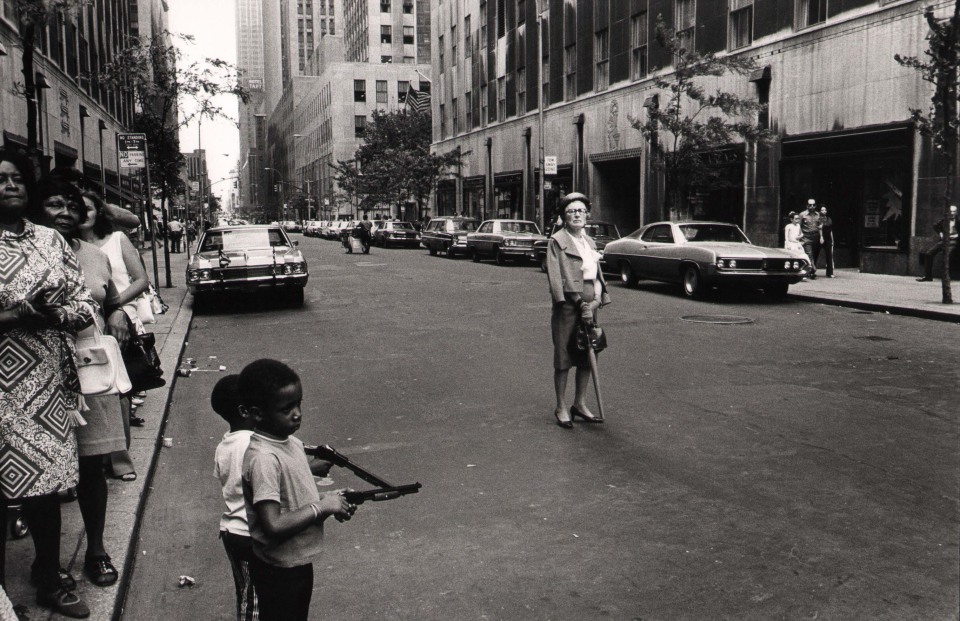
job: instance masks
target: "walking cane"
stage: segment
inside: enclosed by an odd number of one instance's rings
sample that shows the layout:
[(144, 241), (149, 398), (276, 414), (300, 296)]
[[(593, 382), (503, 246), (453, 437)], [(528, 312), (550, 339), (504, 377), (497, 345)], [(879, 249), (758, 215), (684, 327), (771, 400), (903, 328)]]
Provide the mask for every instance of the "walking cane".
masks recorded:
[(604, 418), (602, 398), (597, 367), (597, 360), (595, 348), (596, 342), (593, 336), (593, 332), (594, 328), (593, 324), (588, 324), (584, 326), (587, 332), (588, 342), (587, 353), (592, 377), (595, 389), (600, 419)]

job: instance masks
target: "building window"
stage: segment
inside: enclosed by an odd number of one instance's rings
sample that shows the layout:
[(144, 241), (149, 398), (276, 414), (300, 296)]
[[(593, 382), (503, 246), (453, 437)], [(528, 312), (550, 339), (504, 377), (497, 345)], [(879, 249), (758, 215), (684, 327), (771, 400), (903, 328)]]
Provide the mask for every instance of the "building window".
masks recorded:
[(457, 28), (454, 24), (451, 28), (450, 38), (451, 40), (451, 66), (454, 66), (458, 64), (458, 49)]
[(481, 0), (479, 7), (480, 26), (479, 35), (480, 39), (479, 44), (479, 48), (485, 48), (487, 44), (486, 40), (487, 16), (487, 4), (486, 0)]
[(730, 49), (736, 49), (749, 46), (752, 42), (752, 25), (753, 19), (752, 0), (731, 0), (731, 9), (729, 17), (730, 29)]
[(576, 98), (577, 91), (576, 86), (577, 63), (576, 50), (576, 44), (568, 45), (564, 50), (564, 64), (565, 86), (564, 91), (566, 100), (572, 100)]
[(517, 0), (517, 22), (518, 26), (524, 24), (526, 17), (526, 13), (525, 0)]
[(497, 0), (496, 26), (497, 30), (497, 39), (501, 38), (505, 36), (506, 17), (505, 12), (505, 0)]
[(517, 115), (520, 116), (526, 113), (526, 81), (525, 68), (517, 69), (516, 80), (516, 89), (517, 111)]
[(501, 77), (496, 80), (497, 88), (497, 119), (501, 121), (506, 120), (506, 96), (505, 77)]
[(487, 85), (482, 85), (480, 93), (480, 124), (485, 127), (488, 121), (488, 89)]
[(631, 17), (631, 75), (633, 80), (637, 80), (645, 77), (648, 71), (648, 21), (647, 12), (644, 11)]
[(545, 108), (550, 105), (549, 90), (550, 60), (550, 56), (543, 56), (542, 63), (541, 73), (543, 81), (542, 83), (541, 106)]
[(609, 32), (607, 28), (595, 33), (594, 51), (595, 61), (595, 91), (601, 91), (606, 90), (609, 85)]
[(365, 80), (354, 80), (354, 102), (366, 102), (366, 95)]
[(409, 81), (398, 81), (398, 102), (401, 104), (405, 104), (408, 91), (409, 91)]
[(385, 80), (376, 80), (376, 102), (384, 104), (388, 103), (388, 82)]
[(404, 56), (403, 59), (403, 63), (408, 64), (414, 64), (415, 60), (413, 56)]
[(403, 26), (403, 44), (407, 44), (411, 45), (415, 43), (415, 32), (413, 26)]
[(391, 10), (391, 5), (390, 0), (381, 0), (380, 3), (380, 9), (382, 13), (389, 13)]
[(381, 63), (384, 64), (392, 64), (393, 60), (393, 57), (389, 55), (382, 55), (381, 58)]
[(441, 139), (446, 137), (446, 122), (445, 107), (444, 103), (439, 105), (440, 127), (440, 135)]
[(453, 97), (451, 102), (452, 106), (451, 108), (452, 114), (452, 125), (453, 135), (455, 136), (459, 134), (459, 124), (458, 103), (458, 99)]
[(797, 0), (796, 5), (796, 28), (803, 28), (824, 22), (827, 15), (827, 0)]
[(468, 58), (472, 56), (472, 52), (471, 19), (469, 14), (464, 19), (464, 58)]
[(438, 51), (439, 55), (438, 60), (438, 69), (441, 74), (445, 71), (444, 54), (444, 38), (442, 34), (438, 38)]
[(362, 115), (356, 115), (355, 118), (355, 137), (359, 138), (363, 138), (365, 134), (366, 121), (366, 117)]
[(464, 96), (465, 102), (465, 130), (469, 131), (473, 128), (472, 99), (472, 91), (466, 91)]
[(676, 0), (676, 22), (675, 27), (678, 40), (681, 47), (687, 50), (695, 51), (695, 17), (696, 13), (695, 0)]
[(388, 25), (381, 25), (381, 29), (380, 40), (381, 44), (392, 44), (392, 27)]
[(404, 14), (413, 14), (413, 0), (404, 0), (403, 5), (403, 9), (402, 9)]

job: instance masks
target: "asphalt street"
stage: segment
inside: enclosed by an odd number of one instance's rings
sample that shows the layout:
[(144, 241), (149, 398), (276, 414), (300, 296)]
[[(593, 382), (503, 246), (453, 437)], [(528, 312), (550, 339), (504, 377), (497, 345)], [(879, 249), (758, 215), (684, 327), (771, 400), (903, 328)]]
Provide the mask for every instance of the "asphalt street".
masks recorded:
[[(284, 308), (271, 300), (232, 300), (210, 313), (194, 317), (185, 356), (195, 358), (202, 370), (178, 381), (166, 426), (174, 447), (162, 449), (142, 523), (124, 619), (233, 619), (233, 580), (216, 532), (222, 500), (212, 472), (213, 451), (227, 427), (209, 408), (209, 393), (216, 380), (260, 356), (282, 359), (299, 371), (305, 384), (303, 442), (329, 444), (394, 483), (422, 482), (420, 494), (362, 506), (348, 523), (327, 522), (326, 553), (317, 562), (312, 617), (327, 620), (408, 619), (580, 620), (585, 619), (956, 619), (960, 568), (957, 331), (957, 325), (794, 301), (772, 302), (760, 295), (727, 294), (708, 301), (688, 301), (673, 287), (647, 283), (634, 291), (612, 284), (613, 303), (601, 313), (611, 346), (600, 358), (607, 424), (564, 430), (554, 425), (548, 291), (539, 269), (432, 257), (422, 250), (376, 249), (369, 255), (348, 255), (334, 242), (300, 238), (312, 273), (303, 309)], [(344, 471), (334, 470), (335, 486), (367, 487)], [(722, 314), (745, 323), (700, 323)], [(195, 587), (177, 587), (180, 575), (195, 577)]]

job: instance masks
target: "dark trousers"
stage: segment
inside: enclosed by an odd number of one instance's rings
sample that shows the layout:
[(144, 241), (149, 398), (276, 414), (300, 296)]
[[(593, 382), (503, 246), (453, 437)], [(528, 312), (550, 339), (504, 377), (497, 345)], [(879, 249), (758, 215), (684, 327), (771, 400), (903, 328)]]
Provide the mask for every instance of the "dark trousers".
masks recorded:
[(816, 273), (816, 258), (820, 250), (820, 244), (818, 239), (810, 239), (804, 238), (802, 242), (803, 247), (810, 263), (810, 271), (809, 273), (811, 277), (815, 277)]
[[(925, 278), (932, 279), (932, 274), (934, 263), (934, 257), (943, 252), (944, 242), (945, 241), (941, 240), (934, 244), (926, 253), (925, 262)], [(948, 244), (949, 248), (949, 253), (952, 255), (957, 246), (957, 239), (950, 239)]]
[(281, 568), (266, 563), (253, 555), (249, 566), (258, 602), (260, 621), (308, 621), (309, 611), (313, 587), (313, 564), (308, 564), (291, 568)]
[[(12, 501), (0, 498), (2, 525), (3, 531), (0, 536), (0, 584), (5, 584), (5, 555), (8, 530), (6, 522), (8, 504), (21, 503), (21, 515), (29, 526), (35, 549), (35, 561), (32, 570), (38, 581), (38, 589), (42, 591), (53, 591), (59, 588), (61, 521), (60, 503), (57, 493), (40, 496), (27, 497)], [(21, 571), (27, 568), (16, 568)]]
[(828, 278), (833, 275), (834, 268), (833, 259), (833, 241), (825, 239), (823, 243), (818, 245), (814, 253), (814, 263), (816, 264), (819, 260), (820, 253), (823, 252), (825, 259), (825, 271)]
[(237, 535), (223, 530), (220, 535), (230, 563), (235, 584), (238, 621), (256, 621), (258, 617), (258, 603), (250, 572), (250, 564), (253, 558), (252, 539), (248, 536)]

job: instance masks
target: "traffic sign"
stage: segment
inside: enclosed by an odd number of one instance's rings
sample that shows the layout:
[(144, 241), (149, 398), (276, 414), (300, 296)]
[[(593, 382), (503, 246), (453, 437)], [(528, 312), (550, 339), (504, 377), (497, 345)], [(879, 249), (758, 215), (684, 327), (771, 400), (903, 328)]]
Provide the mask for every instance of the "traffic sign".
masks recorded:
[(141, 133), (118, 133), (117, 139), (118, 166), (121, 168), (146, 168), (146, 153), (147, 147), (145, 134)]
[(557, 156), (544, 156), (544, 174), (549, 175), (557, 175)]

